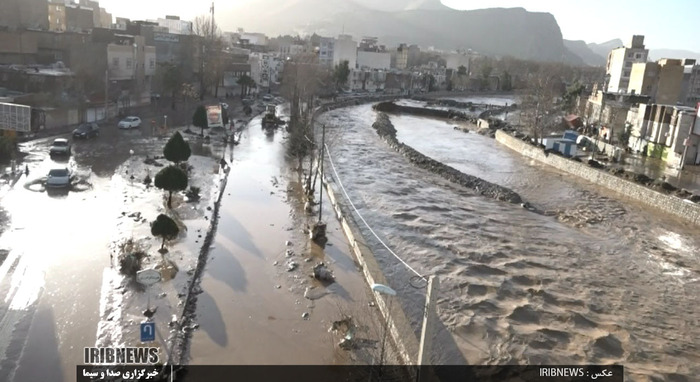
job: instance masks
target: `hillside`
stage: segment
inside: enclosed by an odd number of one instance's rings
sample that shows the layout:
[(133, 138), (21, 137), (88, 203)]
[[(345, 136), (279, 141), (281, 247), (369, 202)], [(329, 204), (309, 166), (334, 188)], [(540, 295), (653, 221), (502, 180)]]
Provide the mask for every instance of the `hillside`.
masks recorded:
[(594, 66), (604, 66), (606, 63), (606, 58), (596, 53), (592, 50), (589, 47), (584, 41), (580, 40), (576, 41), (568, 40), (563, 40), (564, 46), (570, 51), (575, 54), (583, 60), (587, 65)]
[(468, 11), (460, 11), (445, 7), (434, 0), (418, 1), (415, 8), (408, 7), (403, 10), (390, 12), (373, 9), (356, 1), (328, 0), (259, 0), (253, 5), (244, 5), (222, 17), (233, 22), (233, 26), (240, 26), (250, 31), (259, 31), (273, 35), (294, 33), (305, 34), (317, 33), (328, 36), (335, 36), (342, 33), (351, 34), (358, 38), (362, 36), (376, 36), (386, 46), (394, 46), (400, 43), (417, 44), (425, 48), (432, 47), (443, 50), (472, 49), (485, 54), (502, 56), (509, 55), (519, 58), (543, 61), (564, 62), (583, 65), (584, 61), (564, 47), (561, 31), (554, 17), (548, 13), (529, 12), (522, 8), (497, 8)]
[(611, 50), (622, 46), (624, 45), (623, 41), (619, 39), (615, 39), (599, 44), (595, 43), (591, 43), (587, 44), (589, 49), (600, 56), (606, 61), (609, 53)]

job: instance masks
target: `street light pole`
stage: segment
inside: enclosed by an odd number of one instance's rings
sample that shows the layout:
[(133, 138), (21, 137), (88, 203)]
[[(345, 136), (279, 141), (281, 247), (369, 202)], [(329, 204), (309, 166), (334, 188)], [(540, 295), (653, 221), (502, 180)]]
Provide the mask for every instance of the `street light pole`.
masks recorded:
[[(393, 299), (389, 298), (389, 303), (385, 318), (384, 329), (383, 337), (380, 352), (380, 368), (383, 366), (385, 353), (386, 340), (388, 329), (389, 320), (391, 316), (391, 306)], [(374, 283), (371, 288), (375, 292), (387, 295), (391, 297), (397, 295), (397, 292), (388, 286), (386, 285)]]

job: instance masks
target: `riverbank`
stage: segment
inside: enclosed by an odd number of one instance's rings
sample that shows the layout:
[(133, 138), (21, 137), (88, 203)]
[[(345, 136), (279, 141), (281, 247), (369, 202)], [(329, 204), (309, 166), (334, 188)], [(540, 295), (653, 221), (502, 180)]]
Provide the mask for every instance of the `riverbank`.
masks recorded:
[(695, 225), (700, 225), (700, 205), (688, 199), (683, 199), (670, 195), (666, 195), (638, 184), (631, 182), (620, 177), (585, 164), (581, 163), (556, 155), (548, 155), (541, 148), (531, 145), (500, 130), (496, 132), (496, 140), (513, 150), (533, 159), (612, 190), (624, 196), (675, 216)]

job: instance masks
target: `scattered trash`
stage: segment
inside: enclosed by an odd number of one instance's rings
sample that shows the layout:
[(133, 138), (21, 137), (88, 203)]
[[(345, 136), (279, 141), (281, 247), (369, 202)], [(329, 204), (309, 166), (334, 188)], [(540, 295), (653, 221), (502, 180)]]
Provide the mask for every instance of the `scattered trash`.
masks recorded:
[(290, 257), (294, 255), (294, 253), (291, 249), (287, 249), (289, 250), (286, 250), (285, 255), (288, 257)]
[(302, 315), (302, 318), (306, 320), (308, 320), (309, 316), (309, 313), (308, 312), (304, 312)]
[(371, 301), (368, 303), (369, 307), (373, 307), (375, 306), (375, 302), (373, 301)]
[(278, 264), (278, 261), (274, 261), (273, 264), (275, 266), (279, 265)]
[(291, 241), (286, 241), (285, 244), (287, 246), (291, 246), (292, 245)]
[(320, 263), (313, 267), (313, 277), (320, 281), (329, 282), (334, 282), (334, 277), (332, 273), (326, 266), (323, 262)]
[(281, 289), (281, 285), (276, 285), (275, 288), (277, 289)]
[(295, 270), (298, 266), (297, 262), (291, 261), (287, 263), (287, 271), (290, 272)]

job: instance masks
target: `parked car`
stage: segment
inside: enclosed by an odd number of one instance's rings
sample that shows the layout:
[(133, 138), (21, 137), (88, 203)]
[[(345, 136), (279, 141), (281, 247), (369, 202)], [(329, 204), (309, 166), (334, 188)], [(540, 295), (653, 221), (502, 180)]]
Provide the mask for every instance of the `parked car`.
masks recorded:
[(268, 94), (267, 94), (262, 97), (264, 101), (269, 101), (273, 100), (274, 97), (272, 95)]
[(95, 137), (99, 136), (99, 126), (95, 123), (86, 123), (81, 125), (73, 131), (73, 137), (78, 138), (88, 138)]
[(67, 168), (56, 168), (49, 171), (46, 182), (46, 188), (66, 188), (70, 186), (71, 182), (71, 171)]
[(52, 145), (49, 151), (50, 155), (71, 155), (71, 146), (66, 138), (58, 138), (54, 140)]
[(141, 123), (141, 119), (139, 117), (133, 116), (128, 116), (122, 120), (118, 123), (118, 127), (121, 129), (127, 129), (136, 128), (140, 127)]

